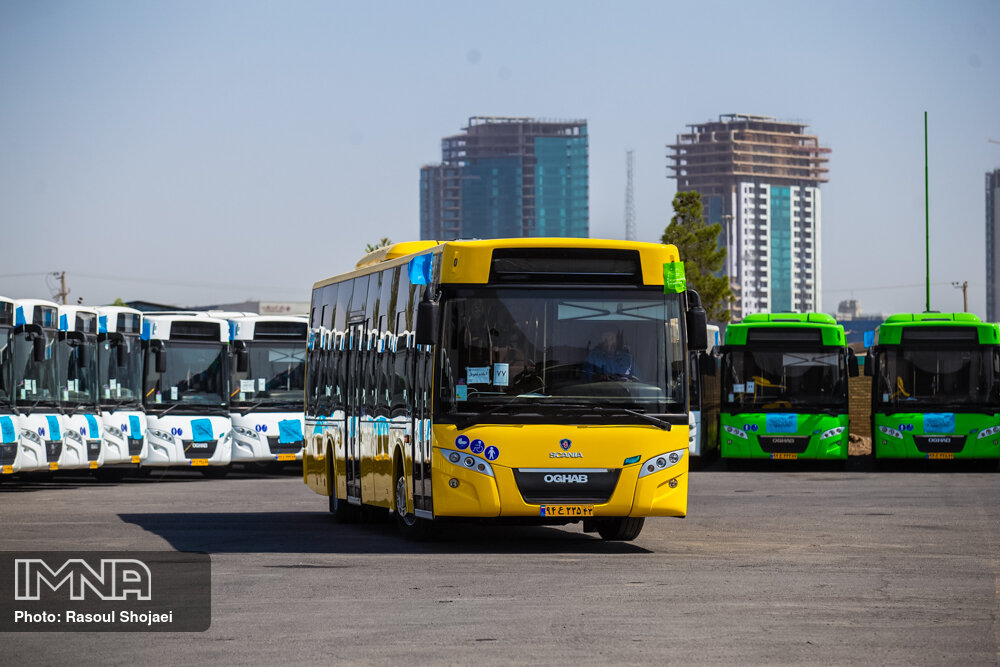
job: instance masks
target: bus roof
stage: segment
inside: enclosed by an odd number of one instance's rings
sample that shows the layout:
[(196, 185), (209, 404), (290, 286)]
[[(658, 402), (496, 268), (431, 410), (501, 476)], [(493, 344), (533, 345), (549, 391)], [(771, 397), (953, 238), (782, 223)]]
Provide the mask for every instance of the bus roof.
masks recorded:
[[(909, 338), (911, 343), (915, 340), (946, 342), (950, 340), (954, 342), (963, 341), (987, 345), (1000, 345), (1000, 324), (982, 322), (979, 317), (971, 313), (900, 313), (889, 316), (875, 331), (875, 345), (897, 345), (903, 343), (905, 338)], [(905, 332), (919, 331), (924, 333), (916, 335)], [(975, 331), (975, 335), (965, 332)]]
[(307, 337), (308, 318), (304, 316), (254, 316), (246, 317), (229, 318), (232, 324), (230, 337), (234, 340), (261, 340), (278, 341), (282, 340), (299, 341), (305, 341)]
[(784, 342), (789, 343), (813, 342), (803, 338), (803, 333), (813, 331), (815, 345), (824, 346), (846, 346), (844, 327), (836, 322), (832, 316), (822, 313), (759, 313), (746, 316), (741, 322), (728, 325), (725, 334), (725, 345), (745, 345), (757, 342), (765, 342), (771, 344)]
[(230, 342), (229, 322), (225, 320), (205, 316), (187, 315), (148, 315), (143, 322), (141, 339), (146, 340), (181, 340)]
[(93, 308), (74, 305), (58, 305), (59, 321), (59, 330), (65, 332), (77, 332), (94, 334), (98, 333), (98, 312)]
[[(49, 301), (37, 299), (16, 299), (14, 303), (15, 314), (14, 323), (15, 327), (27, 324), (36, 324), (45, 328), (58, 329), (58, 304)], [(42, 321), (36, 323), (35, 318), (38, 314)]]
[(538, 238), (519, 238), (446, 241), (421, 241), (398, 243), (375, 250), (360, 260), (353, 271), (331, 277), (314, 283), (313, 290), (348, 278), (405, 263), (419, 255), (430, 253), (441, 255), (441, 272), (440, 279), (441, 283), (484, 284), (490, 281), (494, 251), (501, 249), (507, 250), (524, 249), (581, 251), (602, 250), (636, 251), (640, 259), (642, 283), (648, 285), (663, 285), (663, 263), (681, 261), (676, 246), (665, 244), (606, 239), (542, 237)]

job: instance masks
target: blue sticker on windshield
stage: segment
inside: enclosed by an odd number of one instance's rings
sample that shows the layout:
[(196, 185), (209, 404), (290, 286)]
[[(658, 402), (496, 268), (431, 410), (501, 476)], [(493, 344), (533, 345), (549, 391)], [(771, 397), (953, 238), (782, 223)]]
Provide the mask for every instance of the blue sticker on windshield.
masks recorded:
[(196, 419), (191, 421), (192, 436), (194, 442), (209, 442), (214, 440), (212, 423), (210, 419)]
[(23, 306), (18, 306), (15, 311), (15, 327), (19, 327), (25, 325), (26, 323), (25, 315)]
[(865, 331), (863, 334), (863, 344), (865, 348), (871, 348), (874, 344), (875, 337), (875, 333), (872, 329), (872, 331)]
[(59, 318), (59, 331), (68, 331), (68, 318), (66, 314), (62, 314)]
[(108, 315), (100, 315), (98, 318), (98, 334), (104, 333), (108, 333), (107, 325), (108, 323)]
[(53, 415), (48, 415), (46, 418), (48, 423), (50, 435), (50, 440), (55, 441), (61, 441), (61, 431), (58, 417)]
[(430, 284), (431, 280), (432, 261), (433, 257), (431, 254), (424, 254), (413, 258), (408, 264), (408, 275), (410, 283), (416, 285), (425, 285)]
[(2, 432), (2, 443), (12, 443), (16, 441), (16, 433), (13, 425), (13, 421), (11, 417), (4, 416), (0, 418), (0, 432)]
[(767, 433), (795, 433), (797, 430), (797, 415), (793, 413), (792, 414), (784, 413), (771, 413), (766, 415), (765, 429)]
[(129, 415), (129, 422), (130, 438), (137, 439), (142, 437), (142, 432), (140, 418), (134, 415)]
[(91, 415), (87, 414), (89, 415), (85, 415), (88, 424), (89, 430), (89, 439), (95, 439), (100, 437), (100, 429), (95, 415)]
[(283, 420), (279, 422), (279, 444), (287, 444), (301, 442), (303, 438), (301, 423), (298, 419), (292, 419), (288, 420)]
[(930, 413), (924, 415), (924, 433), (955, 433), (955, 413)]

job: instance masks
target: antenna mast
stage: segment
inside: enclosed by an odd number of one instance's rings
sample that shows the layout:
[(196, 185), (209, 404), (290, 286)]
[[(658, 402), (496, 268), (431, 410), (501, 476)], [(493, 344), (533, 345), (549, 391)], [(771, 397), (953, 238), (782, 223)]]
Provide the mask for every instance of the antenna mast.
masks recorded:
[(634, 151), (629, 149), (626, 153), (627, 173), (627, 178), (625, 198), (625, 239), (631, 241), (636, 240), (635, 216), (633, 181), (633, 161)]

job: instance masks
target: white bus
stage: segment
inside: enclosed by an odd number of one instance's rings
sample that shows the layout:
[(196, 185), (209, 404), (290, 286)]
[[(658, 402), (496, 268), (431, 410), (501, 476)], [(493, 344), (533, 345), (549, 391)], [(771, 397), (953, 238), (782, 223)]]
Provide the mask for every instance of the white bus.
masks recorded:
[(140, 344), (142, 313), (132, 308), (113, 306), (98, 307), (98, 361), (99, 401), (103, 426), (103, 451), (99, 476), (114, 480), (139, 464), (144, 453), (146, 419), (142, 403), (142, 348)]
[(57, 378), (64, 444), (58, 463), (58, 469), (98, 468), (101, 454), (102, 427), (98, 405), (97, 350), (97, 313), (94, 309), (78, 306), (62, 305), (58, 307), (59, 327), (57, 350)]
[(276, 462), (301, 461), (304, 438), (304, 397), (306, 341), (308, 321), (305, 317), (281, 316), (232, 317), (233, 354), (234, 358), (230, 396), (233, 427), (233, 449), (232, 458), (234, 462)]
[[(14, 301), (14, 328), (12, 333), (13, 361), (12, 385), (14, 389), (20, 439), (18, 452), (13, 465), (13, 472), (57, 470), (64, 445), (60, 415), (59, 391), (57, 367), (58, 305), (52, 302), (33, 299), (22, 299)], [(86, 460), (84, 452), (78, 452), (78, 456)]]
[(14, 470), (14, 463), (17, 456), (20, 440), (15, 400), (16, 393), (13, 382), (13, 343), (14, 301), (5, 297), (0, 297), (0, 476), (13, 474)]
[(206, 476), (219, 477), (225, 475), (231, 460), (232, 426), (229, 410), (229, 323), (225, 320), (197, 315), (171, 315), (147, 314), (143, 321), (141, 339), (145, 341), (143, 403), (147, 419), (146, 454), (140, 461), (143, 466), (157, 467), (188, 466), (200, 467)]

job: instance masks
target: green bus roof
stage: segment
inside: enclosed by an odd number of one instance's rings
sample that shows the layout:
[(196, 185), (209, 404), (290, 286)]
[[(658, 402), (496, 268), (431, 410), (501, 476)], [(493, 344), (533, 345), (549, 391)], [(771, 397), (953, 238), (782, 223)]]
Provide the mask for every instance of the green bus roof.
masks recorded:
[(1000, 325), (993, 323), (983, 323), (979, 317), (971, 313), (898, 313), (890, 316), (875, 331), (875, 345), (897, 345), (901, 343), (904, 330), (918, 328), (929, 330), (935, 327), (953, 329), (975, 329), (977, 333), (978, 343), (986, 345), (1000, 345)]
[(832, 316), (822, 313), (759, 313), (746, 316), (740, 323), (731, 324), (727, 326), (725, 334), (725, 345), (746, 345), (748, 340), (749, 332), (754, 329), (814, 329), (820, 332), (822, 346), (846, 346), (846, 340), (843, 326), (838, 324)]

